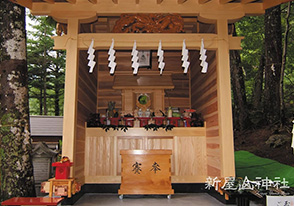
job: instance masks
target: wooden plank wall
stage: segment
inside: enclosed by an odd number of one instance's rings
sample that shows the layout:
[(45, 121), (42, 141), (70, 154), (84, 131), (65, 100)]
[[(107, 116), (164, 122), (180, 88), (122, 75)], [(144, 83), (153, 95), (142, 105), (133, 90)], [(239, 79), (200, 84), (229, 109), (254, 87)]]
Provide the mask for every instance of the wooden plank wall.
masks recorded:
[(79, 51), (79, 67), (78, 90), (78, 94), (77, 117), (76, 133), (75, 154), (74, 171), (74, 175), (82, 184), (84, 181), (85, 159), (85, 123), (89, 117), (90, 113), (96, 113), (96, 103), (97, 81), (97, 68), (91, 75), (89, 72), (87, 56), (87, 51)]
[[(182, 110), (186, 108), (190, 108), (189, 93), (189, 75), (183, 74), (183, 70), (181, 66), (181, 51), (165, 51), (164, 56), (165, 67), (163, 75), (171, 75), (172, 77), (175, 88), (171, 90), (167, 90), (165, 93), (165, 107), (171, 106), (174, 107), (180, 107)], [(97, 109), (97, 113), (105, 114), (107, 107), (107, 103), (110, 101), (116, 101), (116, 107), (120, 110), (122, 105), (121, 96), (121, 90), (116, 90), (112, 89), (114, 76), (109, 75), (108, 58), (107, 51), (98, 51), (98, 64), (99, 72), (98, 79), (97, 102), (98, 102)], [(117, 65), (115, 75), (132, 75), (131, 60), (131, 51), (116, 51), (116, 61)], [(157, 57), (157, 51), (152, 51), (152, 69), (140, 68), (138, 74), (141, 76), (145, 75), (158, 74), (159, 76)]]
[(121, 158), (120, 151), (124, 149), (167, 149), (172, 150), (171, 164), (172, 182), (175, 183), (204, 183), (207, 177), (206, 139), (205, 137), (206, 127), (192, 127), (188, 128), (178, 127), (168, 132), (161, 129), (155, 132), (147, 131), (142, 128), (130, 128), (127, 132), (110, 130), (106, 132), (101, 128), (86, 128), (86, 145), (85, 153), (86, 157), (85, 168), (85, 183), (120, 183), (121, 167)]
[(207, 130), (206, 134), (207, 154), (207, 168), (208, 176), (220, 176), (221, 172), (220, 146), (219, 129), (218, 116), (217, 93), (217, 87), (216, 64), (215, 51), (207, 51), (207, 60), (209, 65), (208, 72), (205, 74), (201, 73), (200, 63), (199, 58), (199, 51), (195, 51), (191, 53), (191, 85), (191, 102), (192, 108), (194, 108), (201, 113), (206, 122), (206, 126)]

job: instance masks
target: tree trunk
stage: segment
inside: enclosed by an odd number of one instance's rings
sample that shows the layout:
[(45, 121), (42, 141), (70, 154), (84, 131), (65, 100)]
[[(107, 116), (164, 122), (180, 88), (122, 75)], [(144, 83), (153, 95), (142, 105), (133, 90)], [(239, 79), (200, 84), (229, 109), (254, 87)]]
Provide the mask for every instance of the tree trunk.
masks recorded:
[[(44, 43), (43, 58), (43, 64), (42, 69), (44, 70), (43, 73), (44, 71), (43, 81), (44, 97), (43, 99), (44, 103), (43, 102), (44, 106), (44, 115), (47, 115), (47, 69), (46, 52), (46, 46)], [(44, 36), (45, 38), (47, 34), (46, 33), (46, 26), (44, 32)]]
[(43, 90), (41, 87), (40, 91), (39, 102), (39, 115), (43, 115)]
[(280, 106), (281, 102), (280, 95), (280, 82), (281, 74), (282, 52), (282, 47), (281, 40), (282, 42), (281, 33), (281, 15), (280, 6), (270, 8), (265, 11), (265, 77), (264, 100), (264, 113), (266, 118), (266, 122), (270, 124), (277, 124), (281, 123), (281, 115)]
[(55, 88), (54, 100), (55, 106), (55, 116), (59, 116), (60, 114), (59, 99), (60, 91), (59, 93), (59, 89), (56, 85)]
[[(248, 110), (245, 87), (243, 70), (241, 66), (241, 59), (239, 51), (235, 50), (231, 50), (233, 51), (230, 51), (230, 60), (231, 80), (233, 96), (233, 102), (234, 124), (234, 128), (239, 130), (242, 131), (248, 127), (250, 120), (249, 122)], [(236, 33), (235, 28), (234, 27), (233, 34), (235, 37)]]
[(43, 85), (44, 93), (43, 99), (44, 103), (43, 101), (44, 109), (44, 115), (47, 115), (47, 110), (48, 112), (47, 107), (47, 72), (45, 67), (45, 72)]
[(242, 131), (247, 128), (249, 123), (248, 110), (246, 95), (245, 87), (243, 70), (241, 66), (240, 67), (241, 61), (240, 55), (239, 51), (233, 50), (234, 51), (230, 51), (231, 79), (232, 88), (233, 94), (234, 116), (234, 123), (236, 127), (234, 128), (240, 129), (238, 130)]
[(291, 10), (291, 2), (288, 2), (286, 19), (286, 24), (285, 29), (283, 46), (282, 61), (281, 71), (280, 84), (280, 100), (281, 98), (280, 106), (281, 114), (282, 124), (285, 124), (285, 113), (284, 96), (284, 82), (283, 84), (285, 69), (286, 65), (286, 61), (288, 44), (288, 39), (290, 28), (290, 22), (289, 22)]
[(0, 196), (1, 201), (12, 197), (21, 196), (35, 196), (32, 160), (31, 153), (32, 149), (29, 128), (29, 115), (27, 77), (26, 53), (25, 18), (25, 12), (24, 8), (12, 3), (7, 0), (2, 0), (0, 3), (0, 65), (0, 136), (0, 173), (1, 177)]
[(253, 95), (253, 106), (255, 111), (262, 111), (262, 102), (263, 84), (264, 71), (265, 65), (265, 58), (263, 53), (260, 58), (260, 61), (258, 70), (254, 80), (255, 80)]
[[(60, 88), (60, 84), (59, 86), (58, 81), (55, 81), (54, 88), (54, 93), (55, 91), (54, 97), (54, 101), (55, 105), (54, 108), (55, 112), (55, 116), (59, 116), (60, 112), (59, 102)], [(58, 75), (59, 67), (60, 66), (56, 65), (54, 72), (56, 80), (58, 79)], [(60, 58), (58, 57), (60, 56), (58, 50), (56, 53), (56, 59)]]

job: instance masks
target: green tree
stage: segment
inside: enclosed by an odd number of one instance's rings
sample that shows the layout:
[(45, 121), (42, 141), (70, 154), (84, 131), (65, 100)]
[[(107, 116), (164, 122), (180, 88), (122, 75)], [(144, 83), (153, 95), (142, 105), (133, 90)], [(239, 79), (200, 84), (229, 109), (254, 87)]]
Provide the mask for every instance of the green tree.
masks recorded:
[(282, 77), (281, 75), (282, 53), (282, 41), (281, 18), (281, 12), (280, 5), (267, 9), (265, 12), (265, 66), (265, 74), (264, 97), (263, 105), (264, 107), (264, 114), (266, 118), (267, 123), (274, 124), (281, 123), (282, 115), (280, 106), (282, 101), (281, 97), (280, 82)]
[[(291, 12), (291, 7), (293, 7), (293, 2), (281, 5), (280, 11), (277, 6), (268, 10), (265, 15), (254, 17), (246, 17), (236, 23), (237, 36), (246, 36), (242, 43), (241, 60), (241, 64), (245, 77), (245, 87), (251, 122), (258, 127), (264, 124), (273, 124), (283, 122), (284, 116), (288, 118), (292, 116), (294, 111), (293, 107), (294, 101), (294, 74), (293, 70), (294, 64), (294, 33), (293, 29), (294, 23), (294, 16)], [(272, 75), (277, 72), (277, 75)]]
[(32, 159), (31, 154), (32, 149), (29, 128), (29, 116), (28, 93), (27, 75), (26, 52), (25, 14), (25, 9), (7, 0), (2, 0), (0, 3), (0, 86), (0, 178), (0, 201), (13, 197), (20, 196), (35, 196)]
[(65, 58), (65, 51), (53, 51), (53, 41), (50, 36), (55, 35), (55, 28), (56, 22), (50, 17), (34, 17), (30, 15), (30, 17), (34, 20), (36, 24), (32, 25), (33, 31), (29, 31), (30, 37), (27, 41), (28, 53), (29, 82), (30, 94), (30, 109), (32, 114), (47, 115), (52, 115), (59, 116), (63, 107), (63, 101), (61, 101), (63, 97), (64, 78)]

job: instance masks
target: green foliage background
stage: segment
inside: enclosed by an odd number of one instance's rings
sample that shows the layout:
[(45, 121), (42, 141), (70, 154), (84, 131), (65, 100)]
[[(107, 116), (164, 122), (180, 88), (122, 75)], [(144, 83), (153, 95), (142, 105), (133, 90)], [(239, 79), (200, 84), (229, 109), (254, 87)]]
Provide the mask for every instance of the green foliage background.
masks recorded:
[[(29, 75), (29, 93), (30, 97), (29, 101), (30, 105), (30, 115), (54, 115), (58, 116), (63, 114), (63, 103), (65, 67), (65, 51), (54, 51), (53, 49), (54, 43), (51, 37), (55, 35), (56, 22), (50, 17), (38, 17), (30, 15), (28, 16), (34, 21), (34, 25), (30, 25), (33, 29), (32, 31), (28, 31), (27, 44), (27, 56)], [(55, 101), (59, 101), (57, 105), (55, 105)]]
[[(240, 51), (241, 59), (242, 63), (241, 63), (245, 77), (245, 84), (246, 90), (247, 100), (249, 104), (249, 108), (252, 108), (252, 101), (254, 89), (255, 79), (261, 59), (261, 56), (264, 52), (264, 15), (259, 16), (251, 16), (245, 17), (236, 23), (235, 23), (237, 35), (246, 37), (242, 41), (241, 45), (243, 50)], [(288, 39), (288, 46), (286, 60), (286, 65), (284, 79), (284, 100), (286, 112), (286, 118), (290, 119), (294, 117), (294, 61), (294, 4), (292, 3), (291, 7), (291, 11), (289, 20), (290, 24), (290, 29)], [(287, 10), (287, 3), (281, 5), (281, 10), (282, 30), (283, 40), (284, 42), (284, 37), (286, 22), (285, 18)], [(251, 116), (251, 120), (255, 118), (254, 116)], [(258, 114), (251, 111), (251, 113)]]

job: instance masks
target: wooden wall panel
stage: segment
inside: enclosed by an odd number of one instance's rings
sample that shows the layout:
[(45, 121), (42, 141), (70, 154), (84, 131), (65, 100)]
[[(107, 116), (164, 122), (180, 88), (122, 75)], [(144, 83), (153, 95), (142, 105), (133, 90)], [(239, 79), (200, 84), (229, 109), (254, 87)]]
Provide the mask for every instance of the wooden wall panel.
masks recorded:
[(205, 137), (180, 137), (179, 139), (178, 137), (176, 148), (177, 146), (177, 160), (176, 160), (178, 164), (176, 172), (176, 175), (181, 176), (206, 176), (207, 174), (207, 167), (206, 150), (206, 146), (205, 148), (206, 142)]
[(171, 172), (173, 176), (175, 173), (175, 158), (174, 151), (175, 153), (174, 146), (173, 136), (169, 137), (147, 137), (146, 145), (145, 148), (148, 149), (167, 149), (172, 150), (171, 161)]
[(90, 113), (95, 113), (97, 106), (96, 101), (97, 97), (97, 69), (92, 73), (88, 73), (89, 69), (87, 65), (88, 64), (87, 55), (86, 51), (79, 51), (79, 65), (78, 88), (78, 95), (76, 129), (76, 136), (74, 166), (74, 177), (76, 178), (83, 184), (85, 173), (84, 175), (85, 165), (85, 138), (86, 132), (85, 127), (85, 123), (89, 117)]
[(88, 137), (86, 143), (86, 157), (85, 157), (87, 161), (85, 163), (85, 175), (88, 176), (114, 176), (115, 174), (116, 167), (115, 162), (115, 153), (113, 145), (115, 145), (115, 138), (110, 136), (98, 136), (94, 137)]
[[(172, 179), (173, 183), (204, 183), (207, 176), (207, 168), (205, 127), (201, 128), (173, 128), (174, 132), (161, 130), (157, 131), (147, 131), (142, 128), (131, 128), (126, 132), (109, 130), (111, 131), (106, 132), (101, 128), (86, 128), (85, 165), (85, 179), (86, 183), (120, 183), (121, 163), (120, 151), (123, 149), (168, 149), (172, 150), (172, 157), (171, 161), (172, 165)], [(218, 147), (209, 141), (209, 145), (213, 148)], [(212, 142), (214, 141), (211, 137)]]
[(219, 130), (218, 113), (217, 90), (216, 62), (215, 52), (213, 51), (207, 51), (207, 59), (209, 66), (207, 74), (202, 74), (201, 71), (199, 57), (199, 52), (192, 53), (191, 58), (191, 104), (194, 109), (201, 113), (206, 122), (207, 154), (207, 176), (219, 176), (220, 174), (221, 163), (220, 159), (220, 145)]
[(143, 137), (141, 136), (136, 138), (132, 137), (118, 137), (117, 140), (117, 175), (120, 175), (121, 173), (121, 159), (120, 150), (128, 149), (132, 150), (136, 150), (144, 149), (143, 141)]
[[(98, 59), (98, 68), (99, 72), (98, 79), (97, 102), (98, 102), (97, 109), (98, 112), (104, 114), (107, 107), (107, 103), (110, 101), (116, 101), (116, 107), (120, 112), (122, 107), (121, 97), (122, 95), (121, 90), (116, 90), (112, 89), (113, 84), (114, 76), (120, 75), (132, 75), (131, 60), (131, 51), (116, 51), (116, 60), (117, 66), (114, 75), (109, 75), (108, 60), (108, 56), (107, 51), (97, 51)], [(183, 109), (190, 108), (189, 78), (189, 75), (183, 74), (182, 64), (181, 57), (181, 51), (165, 51), (164, 56), (165, 67), (163, 75), (171, 75), (175, 88), (171, 90), (165, 91), (165, 102), (164, 107), (172, 106), (173, 107), (179, 107), (183, 112)], [(152, 51), (152, 67), (148, 69), (146, 68), (139, 68), (138, 75), (142, 76), (147, 75), (159, 75), (157, 57), (156, 55), (157, 51)]]

